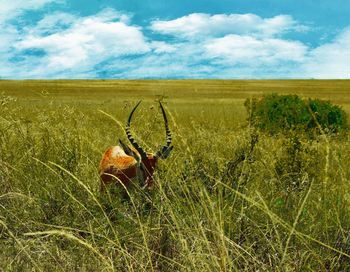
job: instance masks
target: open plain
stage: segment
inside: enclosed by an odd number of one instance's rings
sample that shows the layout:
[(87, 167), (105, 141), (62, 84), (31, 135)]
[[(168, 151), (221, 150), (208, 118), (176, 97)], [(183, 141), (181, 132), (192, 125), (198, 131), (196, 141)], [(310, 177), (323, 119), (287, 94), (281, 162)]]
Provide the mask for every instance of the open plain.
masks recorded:
[[(271, 136), (250, 127), (243, 101), (269, 93), (291, 94), (328, 100), (342, 107), (350, 115), (350, 81), (342, 80), (239, 80), (235, 81), (217, 80), (115, 80), (100, 80), (10, 81), (2, 80), (0, 84), (0, 270), (9, 271), (236, 271), (350, 271), (350, 143), (348, 134), (323, 135), (311, 140), (297, 134), (291, 138), (281, 135)], [(155, 176), (155, 187), (150, 191), (135, 188), (129, 192), (130, 200), (120, 198), (123, 188), (111, 185), (105, 195), (99, 192), (98, 165), (105, 148), (117, 144), (119, 138), (127, 142), (124, 127), (128, 114), (137, 101), (144, 100), (134, 117), (132, 128), (139, 142), (150, 150), (155, 150), (164, 144), (165, 139), (161, 113), (156, 102), (161, 99), (166, 108), (173, 137), (174, 150), (167, 160), (161, 161)]]

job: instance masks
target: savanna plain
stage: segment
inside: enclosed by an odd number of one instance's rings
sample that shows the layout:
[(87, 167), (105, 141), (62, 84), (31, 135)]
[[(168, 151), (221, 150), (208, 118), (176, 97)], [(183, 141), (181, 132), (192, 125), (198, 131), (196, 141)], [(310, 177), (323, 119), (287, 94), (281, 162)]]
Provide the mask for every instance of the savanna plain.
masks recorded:
[[(0, 82), (0, 269), (4, 271), (350, 271), (350, 141), (347, 133), (321, 134), (311, 139), (297, 134), (291, 137), (280, 134), (272, 135), (258, 130), (250, 125), (244, 103), (248, 99), (272, 93), (299, 95), (304, 98), (321, 98), (341, 106), (350, 117), (350, 81), (319, 81), (315, 80), (265, 81), (176, 80), (162, 81), (149, 80), (139, 81), (88, 81), (84, 80), (62, 81), (4, 81)], [(138, 141), (148, 150), (156, 151), (165, 141), (163, 120), (157, 101), (161, 100), (167, 112), (174, 148), (169, 158), (160, 162), (155, 174), (155, 185), (152, 191), (136, 187), (128, 192), (129, 198), (122, 198), (124, 187), (111, 185), (104, 194), (99, 189), (98, 164), (105, 149), (118, 143), (118, 138), (127, 142), (124, 126), (131, 109), (139, 100), (143, 101), (133, 117), (132, 130)]]

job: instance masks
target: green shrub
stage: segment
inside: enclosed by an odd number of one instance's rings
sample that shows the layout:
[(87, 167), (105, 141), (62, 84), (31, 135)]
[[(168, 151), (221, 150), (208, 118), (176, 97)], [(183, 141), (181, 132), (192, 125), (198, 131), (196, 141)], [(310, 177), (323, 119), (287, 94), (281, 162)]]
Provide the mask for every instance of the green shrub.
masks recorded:
[(347, 127), (346, 115), (344, 111), (340, 106), (334, 105), (330, 102), (317, 99), (311, 99), (305, 100), (296, 95), (283, 95), (271, 94), (265, 96), (260, 99), (247, 99), (245, 102), (245, 106), (249, 114), (249, 120), (253, 126), (273, 134), (280, 132), (293, 131), (291, 130), (303, 131), (310, 133), (329, 133), (327, 132), (333, 133), (345, 130)]
[(328, 101), (323, 101), (318, 99), (308, 100), (309, 109), (314, 115), (309, 124), (308, 123), (308, 128), (316, 128), (318, 123), (323, 129), (327, 129), (333, 132), (337, 132), (337, 131), (346, 129), (347, 127), (346, 113), (344, 111), (340, 106), (334, 105)]

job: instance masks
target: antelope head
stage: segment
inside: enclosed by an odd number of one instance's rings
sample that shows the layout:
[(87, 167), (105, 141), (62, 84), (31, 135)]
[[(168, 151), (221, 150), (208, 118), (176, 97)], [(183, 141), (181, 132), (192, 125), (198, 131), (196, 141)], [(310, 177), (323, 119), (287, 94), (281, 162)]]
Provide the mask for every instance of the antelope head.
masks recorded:
[[(133, 148), (137, 151), (137, 155), (136, 152), (131, 151), (133, 154), (135, 156), (139, 155), (141, 159), (140, 166), (141, 173), (142, 175), (142, 179), (146, 187), (151, 187), (153, 183), (153, 176), (156, 166), (157, 168), (158, 159), (166, 159), (170, 154), (173, 148), (172, 144), (172, 138), (170, 130), (168, 124), (166, 113), (163, 106), (159, 100), (159, 103), (163, 118), (165, 127), (166, 139), (166, 144), (161, 147), (156, 153), (147, 153), (136, 141), (132, 134), (130, 129), (132, 117), (134, 113), (142, 101), (139, 101), (130, 113), (125, 130), (128, 139)], [(130, 154), (130, 151), (126, 150), (126, 146), (124, 150)]]
[(153, 185), (153, 175), (159, 159), (166, 159), (170, 154), (173, 148), (171, 135), (165, 110), (161, 102), (159, 102), (160, 108), (164, 119), (166, 138), (166, 143), (155, 153), (148, 153), (140, 146), (132, 135), (131, 130), (131, 123), (133, 115), (142, 101), (139, 101), (129, 115), (125, 129), (127, 138), (132, 146), (129, 146), (120, 141), (118, 146), (113, 146), (107, 149), (102, 158), (99, 169), (101, 180), (101, 189), (104, 190), (104, 185), (116, 179), (118, 182), (122, 182), (124, 185), (128, 186), (133, 178), (137, 177), (142, 184), (142, 186), (149, 188)]

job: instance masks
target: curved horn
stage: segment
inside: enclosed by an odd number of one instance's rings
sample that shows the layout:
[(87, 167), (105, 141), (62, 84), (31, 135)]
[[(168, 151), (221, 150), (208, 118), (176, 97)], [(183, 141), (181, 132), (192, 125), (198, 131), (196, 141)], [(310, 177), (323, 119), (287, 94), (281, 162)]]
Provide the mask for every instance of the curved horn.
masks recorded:
[(141, 102), (141, 100), (140, 100), (133, 109), (130, 114), (128, 118), (128, 119), (125, 130), (126, 132), (127, 137), (130, 142), (135, 149), (137, 150), (141, 157), (143, 159), (147, 158), (147, 154), (146, 153), (143, 149), (136, 141), (133, 137), (131, 133), (130, 127), (131, 121), (133, 114)]
[(172, 140), (171, 132), (170, 131), (167, 118), (166, 113), (162, 104), (160, 100), (159, 103), (162, 113), (164, 121), (166, 134), (166, 145), (162, 146), (161, 148), (156, 154), (157, 157), (165, 158), (168, 157), (170, 152), (173, 148), (173, 146), (171, 146)]

